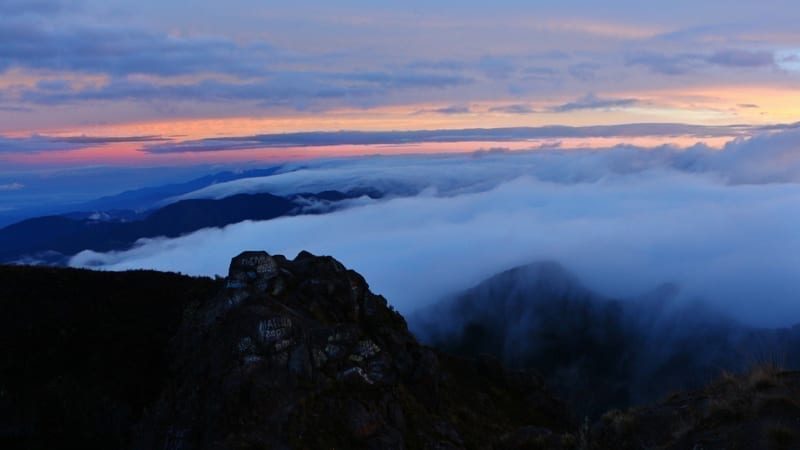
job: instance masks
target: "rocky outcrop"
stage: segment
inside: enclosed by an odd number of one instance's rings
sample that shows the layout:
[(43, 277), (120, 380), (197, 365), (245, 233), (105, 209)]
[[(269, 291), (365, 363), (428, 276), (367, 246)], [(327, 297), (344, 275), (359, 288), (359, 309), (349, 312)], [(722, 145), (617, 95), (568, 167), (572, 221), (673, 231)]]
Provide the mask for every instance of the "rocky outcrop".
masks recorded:
[(474, 361), (447, 356), (419, 344), (408, 330), (405, 320), (381, 296), (373, 294), (363, 278), (331, 257), (319, 257), (303, 252), (293, 260), (260, 252), (246, 252), (233, 259), (224, 289), (219, 295), (187, 309), (182, 326), (171, 343), (173, 374), (157, 403), (136, 431), (135, 448), (172, 450), (242, 448), (528, 448), (532, 445), (562, 446), (575, 440), (564, 432), (572, 428), (562, 405), (546, 392), (539, 376), (527, 371), (506, 371), (497, 361), (487, 358)]

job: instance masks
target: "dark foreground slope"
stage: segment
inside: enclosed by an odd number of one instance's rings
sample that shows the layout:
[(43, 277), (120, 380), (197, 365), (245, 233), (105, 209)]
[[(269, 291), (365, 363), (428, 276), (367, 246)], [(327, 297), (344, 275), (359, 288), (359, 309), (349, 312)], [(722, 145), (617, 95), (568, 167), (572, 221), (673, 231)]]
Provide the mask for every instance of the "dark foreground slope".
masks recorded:
[[(380, 297), (370, 292), (364, 279), (332, 258), (301, 253), (294, 261), (261, 252), (246, 252), (233, 260), (229, 277), (224, 281), (153, 272), (114, 273), (52, 268), (0, 267), (0, 449), (289, 449), (463, 449), (571, 449), (578, 450), (689, 449), (800, 449), (800, 374), (767, 367), (742, 376), (726, 375), (700, 389), (672, 395), (651, 405), (607, 412), (593, 423), (572, 420), (564, 405), (549, 394), (540, 377), (527, 370), (505, 370), (498, 361), (485, 356), (474, 359), (456, 358), (419, 344), (408, 331), (405, 320)], [(574, 326), (594, 316), (546, 308), (541, 319), (566, 324), (565, 333), (539, 336), (539, 345), (554, 348), (549, 358), (581, 359), (587, 367), (614, 368), (625, 362), (626, 354), (612, 351), (625, 340), (612, 333), (577, 337), (594, 355), (573, 342)], [(596, 391), (617, 390), (626, 372), (595, 370), (576, 378), (565, 372), (560, 386), (577, 401), (592, 402)], [(546, 277), (552, 292), (583, 306), (584, 293), (561, 277)], [(491, 350), (497, 337), (486, 333), (469, 341), (475, 348)], [(600, 316), (614, 322), (621, 312), (605, 305)], [(513, 308), (498, 317), (512, 318)], [(690, 363), (683, 372), (699, 368)]]
[(468, 360), (447, 356), (417, 343), (402, 317), (371, 292), (363, 278), (331, 258), (302, 253), (293, 261), (260, 253), (246, 253), (234, 260), (225, 287), (215, 281), (148, 272), (114, 273), (8, 267), (0, 268), (0, 326), (3, 348), (0, 378), (0, 448), (272, 449), (277, 448), (521, 448), (532, 443), (547, 448), (569, 447), (578, 442), (563, 406), (547, 393), (539, 377), (528, 371), (507, 371), (492, 359)]
[(65, 448), (104, 449), (121, 448), (129, 439), (132, 425), (139, 421), (145, 409), (158, 398), (168, 373), (170, 359), (167, 353), (167, 342), (177, 331), (185, 309), (191, 302), (212, 296), (223, 284), (217, 281), (156, 272), (101, 273), (83, 270), (0, 266), (0, 448)]
[(676, 393), (655, 405), (638, 407), (626, 411), (614, 410), (606, 413), (591, 431), (591, 446), (597, 449), (634, 450), (649, 448), (668, 450), (719, 450), (800, 449), (800, 372), (783, 371), (771, 366), (761, 366), (744, 375), (737, 376), (726, 374), (704, 388), (696, 391)]

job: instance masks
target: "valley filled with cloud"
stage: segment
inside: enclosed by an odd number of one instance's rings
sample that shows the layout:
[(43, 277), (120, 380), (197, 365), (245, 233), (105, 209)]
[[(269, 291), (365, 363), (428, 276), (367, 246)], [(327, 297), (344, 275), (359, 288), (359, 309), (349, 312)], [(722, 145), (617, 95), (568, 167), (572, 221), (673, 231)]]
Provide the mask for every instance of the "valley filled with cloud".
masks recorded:
[(343, 191), (372, 188), (382, 193), (381, 198), (360, 197), (348, 200), (345, 207), (324, 214), (291, 216), (258, 222), (248, 221), (219, 228), (202, 230), (174, 239), (144, 239), (129, 251), (102, 253), (86, 251), (71, 258), (71, 265), (115, 270), (149, 268), (201, 275), (225, 274), (227, 256), (253, 247), (291, 256), (302, 250), (333, 255), (366, 276), (375, 291), (389, 297), (400, 311), (407, 314), (469, 287), (483, 279), (515, 266), (548, 259), (562, 264), (593, 289), (610, 296), (635, 297), (670, 282), (679, 286), (681, 301), (705, 301), (723, 314), (753, 325), (790, 325), (800, 317), (795, 295), (800, 289), (800, 243), (796, 231), (800, 225), (800, 161), (795, 150), (800, 134), (795, 129), (759, 133), (751, 138), (734, 140), (721, 151), (703, 146), (643, 148), (624, 146), (607, 149), (557, 149), (514, 152), (496, 150), (460, 155), (379, 156), (312, 161), (287, 172), (220, 183), (171, 199), (222, 198), (236, 194), (267, 192), (279, 195), (301, 192)]

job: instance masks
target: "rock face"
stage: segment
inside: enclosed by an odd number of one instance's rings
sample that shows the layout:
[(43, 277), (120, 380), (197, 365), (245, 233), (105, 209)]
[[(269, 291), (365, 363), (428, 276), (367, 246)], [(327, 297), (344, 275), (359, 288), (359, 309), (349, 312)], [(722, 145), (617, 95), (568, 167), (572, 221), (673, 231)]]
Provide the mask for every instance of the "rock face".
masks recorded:
[(408, 330), (405, 320), (380, 296), (371, 293), (364, 279), (331, 257), (317, 257), (303, 251), (293, 260), (260, 252), (246, 252), (233, 259), (224, 290), (217, 296), (186, 309), (183, 324), (173, 339), (169, 353), (173, 358), (172, 375), (159, 399), (136, 430), (133, 448), (170, 450), (246, 448), (530, 448), (533, 444), (556, 448), (575, 440), (564, 432), (572, 428), (563, 405), (546, 392), (539, 377), (527, 371), (506, 372), (497, 361), (486, 358), (474, 361), (446, 356), (419, 344)]

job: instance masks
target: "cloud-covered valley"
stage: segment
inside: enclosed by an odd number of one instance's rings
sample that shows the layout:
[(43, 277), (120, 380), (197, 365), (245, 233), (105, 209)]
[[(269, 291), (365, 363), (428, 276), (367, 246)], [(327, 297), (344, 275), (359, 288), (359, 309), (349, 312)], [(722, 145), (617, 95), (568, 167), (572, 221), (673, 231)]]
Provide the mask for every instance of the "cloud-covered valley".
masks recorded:
[(100, 254), (88, 250), (74, 257), (70, 264), (110, 269), (151, 268), (206, 275), (225, 274), (229, 257), (245, 249), (260, 249), (291, 256), (302, 250), (333, 255), (365, 276), (376, 291), (382, 293), (405, 314), (506, 269), (538, 260), (558, 260), (590, 287), (607, 295), (626, 297), (638, 295), (669, 281), (680, 285), (683, 299), (702, 299), (737, 319), (757, 325), (786, 325), (800, 321), (800, 240), (796, 234), (800, 226), (800, 166), (796, 143), (800, 141), (800, 133), (791, 130), (732, 142), (724, 150), (659, 148), (650, 150), (618, 148), (601, 151), (563, 150), (521, 152), (486, 152), (465, 156), (384, 157), (323, 161), (294, 172), (217, 184), (193, 196), (219, 197), (245, 191), (283, 193), (372, 186), (390, 194), (382, 200), (362, 199), (346, 209), (322, 215), (289, 217), (261, 222), (243, 222), (220, 229), (205, 229), (179, 238), (143, 240), (131, 251)]

